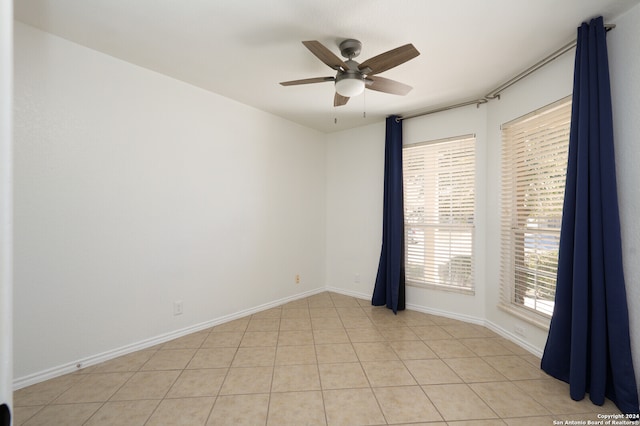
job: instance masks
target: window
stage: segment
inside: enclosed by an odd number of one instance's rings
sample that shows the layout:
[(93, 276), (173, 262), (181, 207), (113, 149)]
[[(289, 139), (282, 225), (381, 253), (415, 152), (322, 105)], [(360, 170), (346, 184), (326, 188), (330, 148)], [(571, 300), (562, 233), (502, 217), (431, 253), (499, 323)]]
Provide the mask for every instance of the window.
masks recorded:
[(407, 284), (412, 285), (473, 293), (474, 285), (473, 281), (474, 259), (473, 253), (475, 198), (475, 136), (470, 135), (405, 146), (403, 152), (404, 211), (405, 219), (405, 267)]
[(548, 319), (553, 312), (560, 232), (564, 196), (571, 114), (571, 98), (569, 97), (502, 125), (502, 172), (501, 255), (501, 306), (534, 322), (548, 326)]

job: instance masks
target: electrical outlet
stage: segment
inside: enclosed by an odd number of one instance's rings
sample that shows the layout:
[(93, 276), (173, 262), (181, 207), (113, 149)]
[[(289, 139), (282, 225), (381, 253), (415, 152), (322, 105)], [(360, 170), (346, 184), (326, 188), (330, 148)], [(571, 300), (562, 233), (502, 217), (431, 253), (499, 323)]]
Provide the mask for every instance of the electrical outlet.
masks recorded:
[(524, 327), (519, 325), (515, 325), (514, 328), (514, 333), (518, 335), (524, 337), (526, 336), (526, 330)]
[(359, 272), (358, 274), (357, 272), (354, 276), (354, 283), (360, 283), (361, 279)]
[(296, 274), (295, 278), (295, 282), (296, 284), (300, 284), (300, 275), (298, 274)]
[(173, 308), (173, 312), (174, 316), (181, 315), (183, 314), (183, 302), (181, 301), (174, 301)]

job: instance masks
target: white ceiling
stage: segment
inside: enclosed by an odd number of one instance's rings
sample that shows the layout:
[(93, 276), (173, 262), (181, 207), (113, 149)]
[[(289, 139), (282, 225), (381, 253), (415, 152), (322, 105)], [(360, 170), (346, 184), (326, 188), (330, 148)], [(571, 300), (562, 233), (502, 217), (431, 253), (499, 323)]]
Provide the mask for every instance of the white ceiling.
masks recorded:
[[(636, 0), (366, 0), (18, 0), (14, 4), (16, 19), (72, 41), (324, 132), (330, 132), (372, 123), (390, 114), (409, 114), (481, 97), (494, 88), (575, 38), (576, 28), (583, 21), (601, 15), (609, 22), (640, 2)], [(339, 56), (338, 43), (346, 38), (358, 38), (363, 44), (359, 62), (406, 43), (412, 43), (421, 53), (419, 57), (379, 75), (411, 85), (414, 89), (405, 97), (370, 91), (353, 99), (345, 106), (333, 108), (334, 87), (332, 82), (286, 87), (277, 84), (281, 81), (335, 75), (334, 71), (322, 63), (302, 45), (301, 40), (318, 40)]]

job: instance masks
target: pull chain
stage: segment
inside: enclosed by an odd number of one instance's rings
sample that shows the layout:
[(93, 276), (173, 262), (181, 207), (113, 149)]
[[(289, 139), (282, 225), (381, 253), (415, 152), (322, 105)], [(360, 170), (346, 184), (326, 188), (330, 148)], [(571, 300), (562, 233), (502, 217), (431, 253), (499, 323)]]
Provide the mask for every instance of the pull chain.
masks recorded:
[(363, 93), (363, 119), (366, 119), (366, 88)]

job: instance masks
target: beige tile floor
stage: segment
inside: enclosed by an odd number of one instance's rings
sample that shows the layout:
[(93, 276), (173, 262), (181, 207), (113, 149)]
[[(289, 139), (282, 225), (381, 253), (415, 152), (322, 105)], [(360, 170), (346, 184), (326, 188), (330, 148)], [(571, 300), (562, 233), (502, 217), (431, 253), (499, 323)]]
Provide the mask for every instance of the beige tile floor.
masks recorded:
[(539, 368), (539, 359), (484, 327), (413, 311), (401, 311), (396, 317), (387, 308), (370, 306), (369, 301), (325, 292), (196, 333), (16, 391), (14, 396), (16, 425), (126, 425), (263, 425), (385, 425), (389, 424), (436, 425), (552, 425), (555, 420), (597, 420), (597, 413), (620, 413), (610, 401), (600, 408), (586, 399), (577, 403), (569, 398), (567, 385), (545, 375)]

